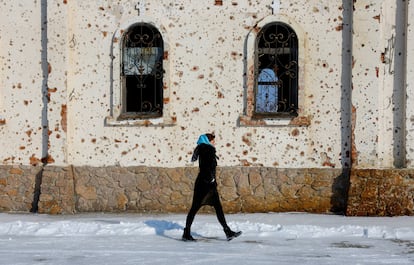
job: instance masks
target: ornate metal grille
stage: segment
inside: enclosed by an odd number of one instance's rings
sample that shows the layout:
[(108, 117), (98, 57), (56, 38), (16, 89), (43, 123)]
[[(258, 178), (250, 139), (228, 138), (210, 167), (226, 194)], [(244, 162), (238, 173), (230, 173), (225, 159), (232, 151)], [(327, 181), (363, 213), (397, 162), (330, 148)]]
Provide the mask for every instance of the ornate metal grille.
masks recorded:
[(255, 110), (255, 115), (271, 116), (277, 114), (297, 115), (298, 103), (298, 42), (296, 34), (287, 24), (277, 22), (266, 25), (258, 34), (256, 42), (257, 47), (256, 60), (257, 64), (256, 71)]
[(122, 55), (122, 62), (121, 71), (124, 90), (124, 115), (131, 116), (145, 117), (150, 116), (157, 117), (162, 116), (163, 98), (163, 40), (161, 35), (157, 29), (149, 24), (140, 23), (132, 26), (123, 36)]

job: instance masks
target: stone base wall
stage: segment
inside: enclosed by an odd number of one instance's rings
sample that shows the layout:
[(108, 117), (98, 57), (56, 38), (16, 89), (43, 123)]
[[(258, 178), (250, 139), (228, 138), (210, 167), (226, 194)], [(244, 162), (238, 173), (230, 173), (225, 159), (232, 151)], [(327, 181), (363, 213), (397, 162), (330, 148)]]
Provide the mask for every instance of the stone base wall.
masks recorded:
[[(187, 168), (111, 167), (97, 168), (91, 167), (61, 167), (47, 166), (43, 168), (35, 167), (1, 167), (0, 184), (0, 211), (29, 211), (34, 209), (40, 213), (61, 214), (83, 212), (187, 212), (191, 204), (194, 182), (198, 172), (198, 168), (192, 167)], [(337, 169), (283, 169), (256, 167), (226, 167), (218, 169), (218, 187), (225, 212), (275, 212), (300, 211), (318, 213), (333, 212), (344, 212), (346, 208), (346, 202), (348, 183), (347, 175)], [(203, 211), (210, 211), (209, 207), (205, 207)], [(36, 176), (40, 174), (41, 178), (36, 181)]]
[[(122, 168), (112, 167), (95, 169), (97, 168), (80, 167), (75, 169), (75, 177), (76, 211), (83, 212), (96, 211), (117, 212), (122, 211), (145, 212), (187, 212), (192, 200), (194, 182), (198, 172), (198, 168), (172, 168), (174, 169), (140, 167)], [(345, 209), (345, 205), (339, 187), (336, 192), (332, 184), (342, 173), (336, 170), (287, 170), (264, 168), (236, 167), (238, 168), (219, 168), (218, 173), (218, 186), (223, 206), (226, 212), (247, 212), (292, 211), (329, 212), (334, 207)]]
[(361, 170), (352, 170), (350, 176), (350, 186), (348, 200), (347, 215), (360, 216), (385, 216), (410, 215), (414, 214), (414, 169), (391, 169), (383, 170), (369, 169)]
[[(96, 168), (92, 167), (16, 166), (0, 166), (0, 212), (35, 212), (53, 214), (62, 214), (82, 212), (156, 212), (164, 213), (171, 212), (186, 213), (191, 205), (194, 182), (199, 169), (192, 167), (187, 168), (113, 167)], [(317, 213), (335, 212), (355, 216), (381, 216), (414, 215), (414, 169), (390, 169), (386, 170), (370, 169), (354, 169), (347, 171), (336, 169), (282, 169), (258, 167), (226, 167), (218, 169), (218, 186), (223, 206), (226, 212), (275, 212), (298, 211)], [(211, 208), (205, 206), (204, 211), (211, 212)]]
[(36, 178), (41, 169), (40, 167), (26, 166), (15, 167), (11, 166), (0, 166), (0, 211), (30, 211), (32, 207), (32, 203), (34, 199), (34, 192), (35, 188)]
[(76, 206), (75, 179), (73, 172), (73, 167), (48, 167), (43, 168), (42, 178), (40, 188), (40, 194), (37, 208), (37, 212), (42, 213), (56, 214), (71, 213), (76, 213)]

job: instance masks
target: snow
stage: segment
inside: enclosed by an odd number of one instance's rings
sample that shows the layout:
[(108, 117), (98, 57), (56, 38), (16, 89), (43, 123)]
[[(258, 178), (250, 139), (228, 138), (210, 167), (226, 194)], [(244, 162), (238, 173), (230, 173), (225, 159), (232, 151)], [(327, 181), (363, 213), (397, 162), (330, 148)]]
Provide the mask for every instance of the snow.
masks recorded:
[(149, 264), (155, 265), (174, 264), (193, 264), (236, 265), (249, 264), (313, 264), (317, 265), (330, 264), (414, 264), (414, 217), (347, 217), (335, 215), (324, 215), (300, 213), (228, 214), (226, 218), (232, 230), (243, 230), (243, 235), (231, 241), (227, 241), (215, 215), (203, 214), (197, 215), (192, 228), (192, 234), (199, 242), (184, 242), (180, 240), (186, 215), (182, 214), (167, 214), (163, 215), (145, 214), (108, 214), (98, 213), (56, 216), (36, 214), (20, 214), (0, 213), (0, 264), (14, 265), (27, 264), (46, 264), (63, 265), (86, 264), (90, 265), (121, 264), (126, 265)]

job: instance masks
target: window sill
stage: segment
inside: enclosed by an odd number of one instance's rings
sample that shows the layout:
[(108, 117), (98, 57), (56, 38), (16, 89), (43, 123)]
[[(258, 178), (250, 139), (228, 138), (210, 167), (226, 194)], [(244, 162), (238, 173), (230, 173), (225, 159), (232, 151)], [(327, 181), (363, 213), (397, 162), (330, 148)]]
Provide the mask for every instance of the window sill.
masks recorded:
[(105, 125), (114, 127), (121, 126), (138, 126), (153, 127), (157, 127), (174, 126), (176, 123), (176, 118), (174, 117), (162, 117), (158, 118), (138, 119), (124, 119), (120, 120), (114, 117), (110, 116), (109, 116), (105, 118)]
[(246, 127), (250, 126), (254, 127), (255, 126), (259, 127), (262, 126), (269, 126), (269, 127), (273, 126), (277, 127), (278, 126), (289, 126), (306, 127), (310, 126), (311, 122), (311, 118), (308, 116), (300, 116), (294, 117), (290, 116), (280, 117), (264, 117), (258, 118), (250, 116), (245, 115), (241, 115), (240, 117), (239, 115), (239, 122), (238, 122), (240, 126), (246, 126)]

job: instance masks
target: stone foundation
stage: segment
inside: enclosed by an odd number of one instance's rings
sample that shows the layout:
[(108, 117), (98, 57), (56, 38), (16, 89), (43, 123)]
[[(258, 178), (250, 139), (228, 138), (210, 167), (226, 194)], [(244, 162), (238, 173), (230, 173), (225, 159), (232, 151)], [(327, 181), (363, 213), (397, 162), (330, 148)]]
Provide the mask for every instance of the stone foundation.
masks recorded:
[[(32, 211), (51, 214), (63, 214), (83, 212), (155, 212), (166, 213), (170, 212), (183, 213), (187, 212), (191, 204), (194, 182), (199, 169), (195, 167), (184, 168), (114, 167), (97, 168), (91, 167), (53, 167), (1, 166), (0, 171), (0, 211), (9, 212), (25, 212)], [(333, 212), (359, 216), (377, 216), (414, 215), (414, 170), (361, 170), (343, 171), (339, 169), (284, 169), (257, 167), (218, 167), (218, 187), (224, 209), (227, 213), (244, 212), (282, 212), (293, 211), (317, 213)], [(208, 206), (202, 209), (207, 212), (212, 211)]]
[(0, 211), (30, 211), (32, 207), (32, 203), (34, 199), (34, 194), (36, 178), (41, 169), (40, 167), (24, 166), (17, 167), (7, 166), (0, 166)]
[[(0, 211), (29, 211), (33, 209), (40, 213), (60, 214), (82, 212), (187, 212), (191, 204), (194, 182), (199, 169), (195, 167), (186, 168), (112, 167), (97, 168), (89, 167), (61, 167), (45, 166), (42, 171), (40, 167), (2, 167), (0, 179)], [(340, 169), (283, 169), (256, 167), (226, 167), (218, 169), (218, 186), (223, 206), (226, 212), (274, 212), (297, 211), (320, 213), (335, 211), (344, 212), (346, 205), (347, 179)], [(36, 173), (41, 175), (41, 181), (37, 182), (40, 188), (40, 195), (36, 203)], [(209, 211), (209, 207), (205, 207), (204, 211)]]
[[(185, 212), (189, 209), (192, 198), (194, 181), (198, 173), (198, 168), (181, 168), (165, 169), (141, 167), (123, 168), (111, 167), (98, 169), (86, 167), (75, 168), (75, 190), (76, 198), (75, 211), (81, 212), (98, 211), (117, 212), (122, 211), (145, 212)], [(333, 170), (288, 170), (264, 168), (236, 167), (238, 168), (219, 168), (218, 173), (218, 187), (224, 209), (228, 212), (246, 212), (293, 211), (326, 212), (331, 211), (333, 206), (345, 209), (345, 205), (340, 190), (333, 189), (333, 181), (341, 175), (341, 171)]]
[(413, 215), (414, 211), (414, 169), (391, 169), (383, 170), (369, 169), (363, 170), (359, 170), (352, 170), (350, 176), (350, 186), (348, 200), (347, 215), (360, 216), (384, 216), (407, 215)]

